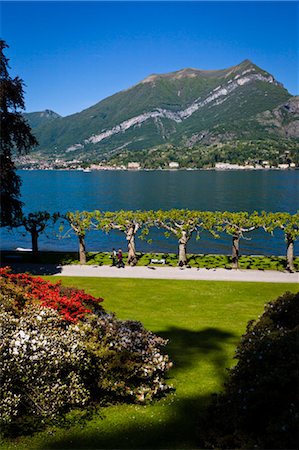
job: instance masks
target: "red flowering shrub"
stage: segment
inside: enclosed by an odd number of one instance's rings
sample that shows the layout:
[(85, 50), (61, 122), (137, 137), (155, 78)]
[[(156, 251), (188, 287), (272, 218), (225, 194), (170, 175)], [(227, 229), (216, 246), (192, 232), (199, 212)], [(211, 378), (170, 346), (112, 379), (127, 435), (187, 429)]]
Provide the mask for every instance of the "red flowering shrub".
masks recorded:
[(40, 306), (54, 309), (58, 311), (65, 321), (74, 323), (83, 318), (89, 313), (104, 310), (99, 304), (104, 300), (101, 298), (96, 298), (86, 293), (82, 290), (74, 288), (66, 288), (62, 286), (60, 280), (56, 283), (52, 283), (39, 277), (33, 277), (27, 274), (12, 274), (9, 267), (0, 268), (0, 284), (1, 290), (7, 293), (13, 301), (12, 307), (15, 311), (20, 310), (24, 307), (27, 301), (31, 303), (35, 301), (39, 302)]

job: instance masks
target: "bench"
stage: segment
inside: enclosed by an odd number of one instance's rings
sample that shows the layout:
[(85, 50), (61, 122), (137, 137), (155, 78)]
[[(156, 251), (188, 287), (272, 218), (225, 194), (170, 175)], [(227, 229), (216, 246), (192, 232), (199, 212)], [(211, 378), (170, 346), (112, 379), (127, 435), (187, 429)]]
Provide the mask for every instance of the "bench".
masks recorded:
[(165, 264), (166, 262), (166, 260), (164, 259), (151, 259), (151, 263), (154, 264)]

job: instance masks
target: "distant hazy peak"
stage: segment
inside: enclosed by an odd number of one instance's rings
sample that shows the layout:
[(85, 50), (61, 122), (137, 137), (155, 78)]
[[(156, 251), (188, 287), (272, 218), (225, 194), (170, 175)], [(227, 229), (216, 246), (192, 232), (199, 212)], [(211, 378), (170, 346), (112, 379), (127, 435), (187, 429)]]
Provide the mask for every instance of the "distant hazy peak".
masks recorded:
[(60, 119), (62, 118), (59, 114), (49, 109), (47, 109), (43, 111), (30, 112), (22, 114), (28, 122), (31, 127), (32, 128), (55, 121), (56, 119)]
[(59, 114), (51, 110), (47, 109), (38, 113), (41, 115), (39, 116), (44, 117), (62, 117)]
[(27, 112), (26, 111), (25, 116), (33, 116), (33, 115), (37, 117), (44, 118), (56, 118), (61, 117), (59, 114), (49, 109), (46, 109), (42, 111)]

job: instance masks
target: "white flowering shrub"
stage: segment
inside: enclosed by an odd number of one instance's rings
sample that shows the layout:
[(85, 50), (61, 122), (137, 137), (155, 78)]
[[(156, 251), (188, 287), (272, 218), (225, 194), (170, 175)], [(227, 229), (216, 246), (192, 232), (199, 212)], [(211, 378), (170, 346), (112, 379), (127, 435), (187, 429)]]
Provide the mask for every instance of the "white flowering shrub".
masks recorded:
[(84, 374), (90, 363), (87, 353), (84, 347), (80, 329), (74, 325), (65, 326), (59, 314), (54, 310), (32, 305), (23, 310), (23, 314), (18, 318), (0, 306), (0, 377), (1, 391), (0, 404), (1, 428), (8, 429), (10, 424), (15, 428), (22, 427), (23, 422), (29, 424), (31, 417), (33, 422), (51, 419), (75, 406), (84, 406), (91, 397), (84, 381)]
[(84, 329), (87, 348), (93, 361), (93, 383), (92, 390), (99, 396), (105, 398), (122, 398), (130, 401), (145, 402), (161, 395), (172, 388), (164, 382), (165, 374), (172, 365), (168, 356), (162, 353), (162, 348), (167, 344), (165, 340), (146, 330), (140, 322), (117, 320), (113, 314), (104, 314), (99, 316), (94, 315), (90, 317), (89, 321), (82, 325)]

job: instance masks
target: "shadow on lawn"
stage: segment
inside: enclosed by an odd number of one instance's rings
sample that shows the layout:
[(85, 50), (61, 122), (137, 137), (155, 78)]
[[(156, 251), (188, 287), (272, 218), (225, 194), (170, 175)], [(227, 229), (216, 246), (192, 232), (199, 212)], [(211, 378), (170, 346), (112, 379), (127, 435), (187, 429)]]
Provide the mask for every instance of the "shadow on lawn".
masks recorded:
[(167, 347), (167, 352), (174, 363), (176, 370), (184, 369), (198, 363), (198, 359), (205, 358), (213, 363), (217, 376), (222, 379), (225, 375), (226, 370), (225, 366), (227, 359), (226, 353), (222, 345), (231, 341), (235, 341), (236, 336), (229, 332), (214, 328), (208, 328), (198, 331), (174, 327), (171, 327), (166, 331), (155, 333), (163, 338), (169, 340)]
[(0, 267), (4, 267), (8, 266), (11, 267), (13, 273), (28, 273), (31, 275), (53, 275), (61, 273), (61, 269), (60, 265), (54, 264), (32, 263), (14, 263), (3, 261), (0, 262)]
[[(105, 419), (98, 419), (99, 424), (97, 433), (94, 428), (84, 429), (80, 432), (74, 429), (67, 430), (68, 438), (56, 440), (54, 436), (44, 443), (44, 449), (157, 449), (196, 448), (196, 435), (198, 424), (208, 405), (211, 400), (211, 396), (198, 394), (188, 398), (179, 398), (179, 391), (176, 395), (171, 394), (161, 402), (162, 409), (167, 408), (169, 412), (166, 419), (160, 421), (156, 418), (151, 419), (149, 414), (147, 419), (139, 421), (134, 415), (138, 415), (137, 410), (133, 410), (128, 422), (121, 423), (110, 432), (106, 428)], [(156, 334), (170, 340), (167, 350), (175, 364), (174, 368), (171, 372), (171, 382), (175, 383), (175, 377), (176, 371), (186, 371), (186, 383), (188, 383), (187, 369), (199, 363), (202, 358), (211, 362), (217, 378), (221, 383), (225, 380), (227, 357), (224, 345), (237, 338), (234, 334), (214, 328), (209, 328), (199, 331), (193, 331), (176, 327), (172, 327), (167, 330)], [(105, 416), (105, 407), (100, 412)]]

